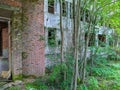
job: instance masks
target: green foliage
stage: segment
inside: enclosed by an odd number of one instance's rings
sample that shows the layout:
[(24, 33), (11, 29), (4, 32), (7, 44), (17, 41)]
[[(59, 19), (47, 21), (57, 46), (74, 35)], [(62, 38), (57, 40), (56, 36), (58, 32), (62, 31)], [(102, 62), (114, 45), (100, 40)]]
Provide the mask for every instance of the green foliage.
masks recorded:
[(97, 67), (99, 68), (95, 67), (93, 68), (92, 69), (93, 75), (98, 76), (100, 76), (101, 78), (101, 76), (105, 78), (110, 76), (114, 74), (114, 70), (108, 67)]
[(28, 53), (26, 52), (22, 52), (22, 58), (25, 59), (28, 57)]
[(45, 37), (43, 35), (39, 35), (39, 40), (41, 41), (45, 40)]
[[(55, 87), (60, 88), (63, 90), (69, 90), (70, 88), (70, 86), (69, 86), (71, 82), (72, 74), (72, 70), (69, 68), (68, 67), (66, 64), (61, 64), (63, 65), (58, 65), (54, 66), (54, 67), (51, 74), (50, 73), (48, 81), (49, 85), (51, 85)], [(64, 81), (64, 72), (66, 74), (66, 78)]]
[(95, 77), (90, 77), (92, 78), (88, 79), (88, 90), (99, 90), (98, 81)]
[(119, 61), (117, 64), (117, 62), (114, 64), (110, 64), (110, 67), (113, 69), (118, 70), (116, 69), (120, 70), (120, 66)]
[(40, 80), (42, 79), (35, 79), (37, 80), (32, 83), (27, 83), (26, 86), (26, 90), (31, 90), (29, 89), (36, 90), (48, 90), (47, 84), (46, 86), (45, 83)]
[(56, 45), (56, 28), (48, 28), (48, 45), (51, 47), (55, 47)]
[[(71, 80), (72, 82), (73, 70), (73, 66), (72, 68), (73, 64), (73, 58), (71, 54), (66, 54), (65, 60), (67, 61), (65, 62), (64, 62), (61, 64), (54, 64), (53, 66), (49, 67), (50, 71), (49, 74), (48, 72), (44, 78), (36, 79), (36, 81), (32, 83), (27, 83), (26, 86), (26, 90), (29, 90), (30, 88), (34, 90), (49, 90), (49, 88), (53, 88), (50, 90), (56, 90), (56, 88), (62, 90), (70, 90)], [(64, 77), (65, 75), (65, 79)]]
[(48, 0), (49, 5), (54, 4), (54, 0)]
[(58, 81), (61, 77), (59, 76), (61, 71), (61, 66), (60, 65), (56, 65), (53, 69), (51, 75), (50, 73), (49, 81), (53, 83)]
[(77, 90), (89, 90), (85, 84), (81, 84), (83, 85), (78, 86)]
[(22, 89), (18, 86), (13, 87), (13, 86), (7, 89), (10, 90), (19, 90)]
[(114, 48), (110, 47), (109, 50), (108, 54), (106, 55), (108, 55), (107, 59), (110, 60), (120, 60), (120, 48)]

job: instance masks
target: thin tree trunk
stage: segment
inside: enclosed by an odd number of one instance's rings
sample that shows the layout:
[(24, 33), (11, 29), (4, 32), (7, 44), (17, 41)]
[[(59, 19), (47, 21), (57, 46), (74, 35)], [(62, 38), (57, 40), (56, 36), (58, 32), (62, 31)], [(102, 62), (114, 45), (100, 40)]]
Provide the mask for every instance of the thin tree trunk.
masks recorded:
[(63, 63), (64, 59), (64, 33), (62, 23), (62, 0), (60, 0), (60, 27), (61, 39), (61, 50), (60, 48), (61, 52), (61, 65)]
[[(75, 42), (74, 53), (75, 67), (74, 80), (74, 84), (73, 87), (74, 85), (73, 90), (75, 90), (77, 89), (77, 85), (78, 73), (78, 69), (79, 71), (78, 66), (79, 52), (79, 48), (78, 50), (79, 46), (79, 42), (80, 28), (80, 0), (77, 0), (77, 5), (75, 5), (75, 0), (74, 3), (74, 10), (76, 14), (75, 16), (74, 14), (74, 38)], [(77, 13), (75, 9), (79, 10), (77, 11)]]

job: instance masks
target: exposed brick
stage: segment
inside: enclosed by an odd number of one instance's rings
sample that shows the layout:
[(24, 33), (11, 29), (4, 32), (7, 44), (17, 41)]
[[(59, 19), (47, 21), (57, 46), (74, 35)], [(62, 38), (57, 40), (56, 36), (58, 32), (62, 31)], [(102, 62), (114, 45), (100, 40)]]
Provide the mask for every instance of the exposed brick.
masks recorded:
[(45, 71), (45, 47), (43, 39), (42, 41), (39, 40), (40, 36), (40, 35), (44, 36), (44, 7), (43, 2), (45, 1), (41, 0), (35, 4), (35, 7), (34, 7), (30, 4), (29, 3), (26, 7), (28, 8), (28, 10), (26, 14), (28, 18), (28, 23), (27, 30), (24, 31), (26, 31), (24, 37), (25, 44), (24, 42), (25, 52), (29, 53), (28, 54), (28, 57), (27, 58), (23, 60), (23, 74), (26, 75), (30, 75), (39, 76), (44, 75)]
[[(12, 56), (12, 72), (13, 76), (16, 76), (20, 74), (29, 75), (39, 76), (44, 75), (45, 71), (45, 49), (44, 40), (40, 41), (39, 39), (41, 35), (42, 36), (44, 37), (44, 0), (39, 0), (37, 3), (36, 1), (34, 5), (30, 3), (26, 3), (25, 6), (27, 8), (26, 15), (28, 19), (26, 27), (27, 29), (24, 30), (23, 35), (23, 42), (25, 42), (23, 45), (21, 41), (20, 43), (20, 40), (14, 41), (17, 36), (17, 34), (14, 34), (14, 36), (12, 36), (12, 50), (11, 48)], [(12, 6), (17, 7), (21, 7), (21, 3), (15, 0), (0, 0), (0, 4), (3, 4)], [(22, 52), (21, 47), (24, 47), (23, 52), (26, 52), (27, 56), (27, 58), (23, 59), (22, 56)], [(8, 43), (4, 43), (4, 48), (8, 47), (7, 44)], [(4, 39), (5, 41), (6, 42), (7, 40), (8, 39)], [(13, 33), (17, 33), (16, 31)], [(3, 35), (5, 36), (4, 33)]]
[(3, 28), (2, 31), (2, 48), (4, 49), (8, 48), (8, 28)]
[(19, 2), (15, 0), (0, 0), (0, 4), (5, 4), (11, 6), (17, 7), (21, 7), (22, 6), (21, 2)]

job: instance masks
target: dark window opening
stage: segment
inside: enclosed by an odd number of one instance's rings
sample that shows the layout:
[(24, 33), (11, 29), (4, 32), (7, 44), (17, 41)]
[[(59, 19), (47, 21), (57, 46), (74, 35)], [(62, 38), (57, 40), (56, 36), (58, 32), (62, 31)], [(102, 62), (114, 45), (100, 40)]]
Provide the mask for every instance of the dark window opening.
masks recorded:
[[(6, 31), (4, 34), (3, 29), (8, 27), (8, 24), (5, 22), (0, 22), (0, 56), (3, 56), (3, 48), (6, 47), (7, 42), (6, 41), (5, 39), (8, 37), (5, 37), (5, 33), (7, 33)], [(4, 45), (3, 46), (3, 44), (4, 44)]]
[(61, 45), (61, 40), (58, 40), (58, 45)]
[(48, 0), (48, 11), (49, 13), (53, 13), (54, 15), (54, 0)]
[(56, 29), (54, 28), (49, 28), (48, 33), (48, 45), (51, 46), (55, 46), (56, 44)]
[(73, 5), (74, 4), (70, 3), (70, 18), (73, 18)]
[(98, 37), (98, 41), (99, 39), (98, 44), (99, 46), (104, 47), (105, 47), (106, 41), (106, 35), (102, 34), (99, 34)]
[(0, 29), (0, 56), (2, 56), (2, 29)]
[(67, 7), (67, 2), (64, 0), (63, 0), (62, 5), (62, 15), (65, 16), (67, 15), (67, 9), (66, 11)]
[[(8, 39), (9, 41), (8, 28), (8, 22), (0, 22), (0, 71), (1, 77), (0, 78), (0, 82), (3, 81), (7, 81), (12, 79), (11, 76), (11, 72), (9, 66), (10, 65), (9, 60), (9, 43)], [(4, 72), (6, 72), (6, 75), (4, 75)]]
[(85, 33), (85, 42), (86, 44), (87, 38), (89, 38), (88, 45), (89, 46), (94, 46), (95, 44), (95, 34), (94, 33), (90, 33), (88, 37), (88, 35), (89, 34)]

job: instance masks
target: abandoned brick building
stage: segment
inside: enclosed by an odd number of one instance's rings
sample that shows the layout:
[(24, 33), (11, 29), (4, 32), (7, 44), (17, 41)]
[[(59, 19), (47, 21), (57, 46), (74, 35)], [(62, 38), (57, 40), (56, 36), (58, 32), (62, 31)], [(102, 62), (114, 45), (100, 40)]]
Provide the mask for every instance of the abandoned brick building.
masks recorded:
[[(26, 13), (25, 14), (27, 18), (26, 26), (26, 29), (22, 31), (22, 27), (19, 26), (22, 26), (24, 22), (21, 20), (22, 21), (18, 21), (23, 18), (19, 17), (23, 15), (19, 12), (22, 12), (21, 9), (23, 5), (24, 4), (19, 1), (21, 0), (0, 0), (0, 74), (2, 71), (9, 70), (10, 70), (13, 79), (21, 78), (22, 76), (23, 75), (28, 76), (30, 75), (35, 76), (39, 76), (44, 75), (45, 69), (45, 57), (44, 50), (45, 52), (44, 44), (44, 40), (39, 40), (44, 34), (44, 4), (43, 6), (44, 0), (40, 0), (34, 3), (35, 4), (34, 6), (30, 3), (25, 4), (26, 9)], [(2, 64), (3, 61), (5, 65)], [(17, 22), (18, 24), (15, 23)], [(18, 23), (19, 22), (21, 23)], [(21, 32), (23, 33), (20, 33)], [(8, 63), (5, 63), (6, 62)]]
[[(45, 66), (49, 66), (51, 63), (50, 59), (46, 56), (52, 53), (58, 53), (60, 52), (59, 47), (55, 48), (51, 48), (51, 45), (57, 44), (58, 45), (58, 47), (61, 42), (60, 31), (60, 25), (59, 27), (60, 19), (60, 7), (59, 0), (53, 0), (52, 2), (48, 2), (52, 0), (37, 0), (33, 3), (25, 2), (20, 2), (20, 0), (0, 0), (0, 73), (4, 70), (10, 70), (13, 79), (21, 78), (23, 75), (26, 76), (31, 76), (29, 75), (35, 76), (39, 76), (44, 75), (45, 71)], [(62, 9), (63, 16), (63, 20), (64, 40), (64, 46), (66, 46), (70, 45), (72, 40), (69, 39), (72, 37), (72, 14), (71, 16), (72, 9), (72, 5), (71, 0), (65, 0), (65, 3), (63, 3), (63, 11)], [(112, 32), (112, 30), (108, 30), (108, 28), (102, 27), (97, 27), (95, 28), (99, 29), (95, 36), (94, 37), (96, 40), (96, 45), (98, 45), (100, 40), (109, 44), (107, 35), (110, 35)], [(51, 38), (54, 42), (50, 42)], [(2, 64), (1, 61), (4, 62), (5, 65)], [(5, 68), (2, 67), (6, 66), (5, 67)]]

